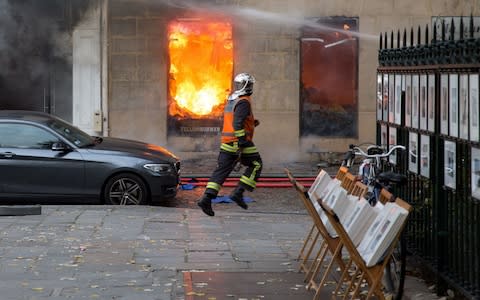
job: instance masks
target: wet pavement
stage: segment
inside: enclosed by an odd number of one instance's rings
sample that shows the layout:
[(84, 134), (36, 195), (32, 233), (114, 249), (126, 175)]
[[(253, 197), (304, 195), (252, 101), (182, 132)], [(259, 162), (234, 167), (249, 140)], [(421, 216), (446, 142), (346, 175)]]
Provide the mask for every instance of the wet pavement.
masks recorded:
[[(95, 205), (44, 205), (40, 215), (13, 216), (0, 216), (0, 299), (210, 299), (313, 299), (313, 292), (306, 289), (302, 274), (298, 273), (298, 253), (311, 222), (306, 214), (300, 211), (277, 211), (255, 210), (255, 201), (248, 210), (242, 210), (232, 203), (216, 206), (216, 217), (207, 217), (199, 209), (156, 206), (142, 206), (126, 207)], [(406, 286), (407, 294), (405, 299), (436, 299), (421, 280), (408, 278)], [(331, 286), (324, 288), (321, 299), (330, 299)]]

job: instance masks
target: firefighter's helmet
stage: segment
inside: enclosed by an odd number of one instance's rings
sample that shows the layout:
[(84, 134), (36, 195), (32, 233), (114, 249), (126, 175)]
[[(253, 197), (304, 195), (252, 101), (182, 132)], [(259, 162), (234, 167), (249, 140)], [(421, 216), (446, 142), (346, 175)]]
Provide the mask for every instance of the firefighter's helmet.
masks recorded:
[(251, 95), (253, 92), (253, 86), (255, 82), (255, 78), (251, 75), (247, 73), (240, 73), (234, 77), (234, 93), (236, 96)]

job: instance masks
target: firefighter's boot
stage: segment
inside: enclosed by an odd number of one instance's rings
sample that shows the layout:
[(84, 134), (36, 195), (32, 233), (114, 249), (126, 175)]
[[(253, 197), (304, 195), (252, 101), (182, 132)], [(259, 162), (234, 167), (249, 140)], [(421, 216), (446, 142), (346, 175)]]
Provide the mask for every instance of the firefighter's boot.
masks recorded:
[(231, 199), (239, 206), (244, 209), (248, 209), (248, 205), (244, 202), (243, 196), (244, 188), (240, 186), (238, 186), (232, 193), (230, 196)]
[(197, 202), (197, 204), (202, 210), (206, 215), (210, 216), (214, 216), (215, 214), (212, 208), (212, 196), (208, 194), (204, 194), (202, 198)]

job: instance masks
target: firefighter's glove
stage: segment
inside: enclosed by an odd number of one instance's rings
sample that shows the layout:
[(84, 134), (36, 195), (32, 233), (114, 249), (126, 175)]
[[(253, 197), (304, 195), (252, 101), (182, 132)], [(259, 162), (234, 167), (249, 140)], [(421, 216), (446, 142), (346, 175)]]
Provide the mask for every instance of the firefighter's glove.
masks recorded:
[(257, 127), (260, 123), (260, 121), (256, 119), (254, 121), (254, 126)]

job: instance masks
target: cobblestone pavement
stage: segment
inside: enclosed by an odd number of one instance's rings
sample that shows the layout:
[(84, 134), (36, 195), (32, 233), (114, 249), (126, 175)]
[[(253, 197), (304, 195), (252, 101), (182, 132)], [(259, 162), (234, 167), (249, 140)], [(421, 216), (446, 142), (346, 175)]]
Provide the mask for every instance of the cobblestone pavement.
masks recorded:
[[(311, 221), (301, 206), (293, 188), (260, 188), (248, 195), (254, 200), (246, 211), (233, 204), (216, 204), (214, 208), (216, 212), (216, 217), (206, 217), (196, 206), (195, 202), (203, 191), (203, 187), (192, 190), (180, 190), (176, 199), (162, 205), (125, 207), (96, 205), (42, 205), (42, 215), (0, 217), (0, 300), (38, 299), (197, 299), (312, 299), (313, 291), (307, 291), (300, 275), (296, 271), (298, 267), (297, 257), (302, 241), (311, 225)], [(436, 299), (421, 279), (409, 278), (406, 286), (408, 299)], [(253, 295), (244, 293), (239, 287), (259, 277), (266, 277), (247, 286), (244, 291), (260, 291)], [(200, 281), (187, 283), (185, 274), (197, 274), (189, 277)], [(246, 272), (256, 273), (256, 277), (239, 276)], [(225, 272), (237, 278), (224, 282), (228, 277)], [(212, 272), (206, 277), (196, 271)], [(326, 288), (325, 298), (330, 297)], [(230, 192), (227, 187), (223, 192)]]
[[(216, 205), (216, 217), (207, 217), (198, 209), (145, 206), (125, 207), (94, 205), (42, 205), (42, 215), (0, 217), (1, 246), (0, 255), (0, 299), (201, 299), (286, 299), (278, 297), (266, 297), (268, 291), (284, 294), (296, 290), (297, 296), (291, 299), (312, 299), (313, 293), (305, 289), (300, 275), (297, 282), (290, 281), (283, 285), (284, 293), (268, 279), (274, 275), (282, 279), (296, 273), (298, 263), (296, 259), (304, 236), (311, 223), (308, 216), (299, 210), (266, 212), (256, 207), (260, 200), (251, 204), (251, 209), (245, 211), (232, 204)], [(186, 291), (183, 271), (191, 272), (198, 271), (217, 272), (217, 277), (223, 272), (266, 272), (269, 277), (262, 281), (265, 294), (247, 298), (228, 290), (243, 282), (219, 282), (226, 292), (221, 298), (217, 292), (214, 297), (209, 295), (208, 282), (197, 282)], [(421, 282), (411, 286), (408, 280), (407, 289), (414, 289), (414, 293), (422, 293), (427, 289)], [(423, 297), (414, 299), (436, 299)]]

